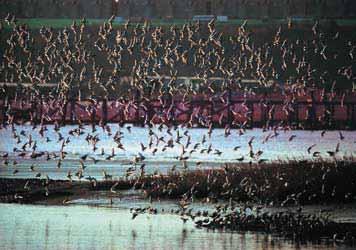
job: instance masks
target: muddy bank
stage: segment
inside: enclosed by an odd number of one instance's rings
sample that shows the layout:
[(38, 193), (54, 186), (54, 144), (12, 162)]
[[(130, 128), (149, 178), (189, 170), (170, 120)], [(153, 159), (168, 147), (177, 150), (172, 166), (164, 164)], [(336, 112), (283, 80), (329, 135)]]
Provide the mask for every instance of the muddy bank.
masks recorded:
[[(34, 204), (38, 202), (44, 202), (47, 204), (56, 205), (65, 204), (68, 199), (84, 198), (92, 194), (93, 192), (103, 190), (109, 190), (117, 181), (108, 180), (108, 181), (72, 181), (61, 180), (41, 179), (16, 179), (0, 178), (0, 202), (5, 203), (11, 203)], [(116, 189), (127, 189), (132, 187), (131, 181), (119, 181)]]

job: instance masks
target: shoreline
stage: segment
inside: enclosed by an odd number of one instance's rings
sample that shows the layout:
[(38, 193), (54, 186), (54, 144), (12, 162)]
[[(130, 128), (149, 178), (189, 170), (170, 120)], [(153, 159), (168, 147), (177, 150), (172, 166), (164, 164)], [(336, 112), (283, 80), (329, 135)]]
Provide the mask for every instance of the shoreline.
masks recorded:
[[(150, 200), (149, 205), (132, 207), (123, 209), (129, 210), (133, 220), (141, 214), (148, 214), (152, 216), (159, 214), (171, 214), (176, 215), (178, 220), (186, 221), (191, 220), (196, 229), (215, 230), (222, 230), (232, 232), (254, 232), (277, 236), (284, 240), (290, 240), (295, 243), (332, 244), (351, 246), (356, 246), (356, 222), (337, 221), (329, 216), (333, 212), (316, 212), (302, 206), (291, 205), (287, 207), (265, 206), (248, 202), (236, 204), (222, 200), (210, 201), (203, 200), (189, 201), (176, 197), (172, 202), (179, 202), (179, 208), (164, 209), (159, 205), (161, 200)], [(0, 182), (2, 189), (7, 182), (7, 187), (13, 187), (30, 181), (34, 188), (28, 194), (15, 192), (16, 188), (5, 195), (1, 189), (0, 203), (18, 203), (30, 205), (59, 206), (76, 206), (81, 204), (74, 202), (79, 199), (96, 199), (107, 198), (111, 202), (104, 206), (113, 209), (120, 209), (113, 205), (113, 199), (117, 199), (124, 191), (133, 187), (124, 185), (133, 184), (125, 182), (117, 186), (117, 193), (110, 192), (110, 186), (117, 181), (97, 181), (95, 189), (92, 182), (84, 181), (80, 182), (60, 181), (53, 181), (48, 185), (49, 195), (45, 195), (45, 189), (41, 188), (43, 180), (29, 179), (8, 179), (0, 178)], [(90, 207), (99, 205), (83, 203)], [(198, 202), (198, 207), (194, 207), (194, 202)], [(138, 197), (148, 200), (144, 195)], [(161, 199), (169, 201), (166, 197)], [(14, 198), (5, 200), (11, 196)]]
[(197, 198), (213, 201), (221, 200), (239, 202), (252, 202), (265, 205), (281, 206), (337, 203), (350, 203), (356, 201), (356, 163), (354, 158), (348, 159), (334, 159), (334, 161), (297, 161), (265, 163), (227, 163), (218, 168), (206, 168), (202, 169), (197, 166), (195, 170), (172, 170), (165, 174), (150, 174), (143, 172), (130, 176), (113, 178), (112, 176), (108, 176), (103, 180), (83, 176), (77, 180), (55, 180), (48, 178), (12, 178), (0, 177), (0, 202), (12, 202), (29, 203), (33, 201), (49, 199), (54, 196), (79, 196), (92, 191), (107, 191), (114, 193), (118, 190), (126, 190), (131, 189), (143, 191), (145, 198), (170, 199), (180, 199), (184, 197), (191, 199)]

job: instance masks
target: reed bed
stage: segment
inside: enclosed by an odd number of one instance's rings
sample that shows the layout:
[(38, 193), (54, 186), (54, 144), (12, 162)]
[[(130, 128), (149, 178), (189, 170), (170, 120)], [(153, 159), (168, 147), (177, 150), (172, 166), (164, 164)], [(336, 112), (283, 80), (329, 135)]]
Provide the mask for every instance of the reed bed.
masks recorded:
[(316, 161), (291, 161), (287, 162), (283, 161), (273, 163), (244, 165), (238, 164), (226, 164), (219, 169), (200, 170), (177, 172), (171, 172), (166, 176), (162, 175), (148, 176), (136, 180), (134, 186), (145, 191), (147, 196), (159, 198), (163, 197), (170, 198), (178, 198), (183, 196), (187, 196), (191, 198), (203, 198), (214, 201), (219, 199), (232, 200), (239, 202), (249, 201), (258, 203), (283, 206), (340, 202), (344, 203), (351, 202), (356, 200), (356, 162), (351, 158), (346, 158), (341, 160), (329, 161), (320, 160)]

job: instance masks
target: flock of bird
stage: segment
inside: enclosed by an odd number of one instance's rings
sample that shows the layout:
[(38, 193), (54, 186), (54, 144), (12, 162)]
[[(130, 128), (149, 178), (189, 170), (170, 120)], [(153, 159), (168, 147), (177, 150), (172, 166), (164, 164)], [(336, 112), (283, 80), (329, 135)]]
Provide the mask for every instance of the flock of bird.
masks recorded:
[[(228, 89), (253, 94), (257, 88), (241, 84), (241, 79), (248, 78), (256, 79), (261, 88), (267, 86), (269, 80), (287, 80), (283, 89), (293, 95), (312, 87), (321, 88), (324, 92), (333, 94), (337, 90), (336, 78), (342, 82), (354, 83), (354, 52), (356, 44), (348, 40), (343, 48), (335, 50), (335, 43), (342, 42), (341, 33), (331, 34), (323, 32), (318, 22), (313, 25), (309, 39), (289, 39), (286, 34), (292, 33), (293, 25), (290, 21), (287, 27), (279, 27), (270, 41), (261, 44), (253, 40), (254, 34), (247, 29), (247, 21), (240, 25), (235, 34), (227, 38), (217, 29), (215, 19), (205, 25), (198, 22), (186, 24), (180, 27), (174, 25), (167, 28), (158, 26), (152, 27), (148, 22), (134, 26), (129, 23), (115, 28), (113, 17), (96, 29), (88, 25), (85, 19), (61, 30), (43, 26), (38, 32), (32, 30), (25, 24), (19, 24), (14, 16), (8, 15), (5, 19), (5, 25), (1, 22), (0, 33), (5, 35), (0, 40), (4, 44), (0, 68), (0, 81), (20, 84), (14, 93), (4, 86), (0, 90), (0, 97), (4, 99), (31, 97), (31, 99), (42, 98), (53, 100), (67, 100), (73, 98), (77, 100), (91, 99), (94, 103), (101, 98), (129, 99), (127, 110), (132, 105), (136, 105), (135, 96), (139, 95), (149, 101), (156, 99), (163, 101), (165, 95), (182, 96), (183, 100), (189, 100), (190, 96), (201, 93), (223, 97)], [(193, 141), (186, 123), (182, 125), (184, 132), (180, 132), (177, 126), (157, 125), (159, 131), (164, 132), (165, 136), (160, 135), (152, 129), (151, 121), (148, 121), (148, 142), (140, 141), (141, 151), (131, 159), (132, 166), (126, 170), (126, 177), (134, 175), (139, 164), (139, 177), (145, 174), (145, 153), (155, 155), (159, 150), (163, 152), (172, 148), (180, 148), (180, 153), (175, 157), (186, 169), (187, 163), (193, 153), (215, 155), (220, 158), (225, 150), (216, 148), (207, 142), (214, 128), (212, 123), (207, 124), (207, 133), (202, 135), (200, 141)], [(59, 138), (50, 138), (46, 136), (48, 117), (41, 117), (41, 124), (33, 124), (33, 128), (48, 142), (55, 140), (62, 145), (58, 153), (37, 150), (38, 144), (31, 134), (22, 130), (18, 132), (11, 111), (7, 110), (7, 122), (2, 126), (11, 126), (12, 134), (17, 144), (13, 149), (13, 153), (20, 158), (55, 160), (57, 168), (61, 168), (67, 154), (66, 147), (71, 143), (72, 137), (85, 135), (84, 125), (78, 120), (78, 126), (66, 135), (62, 134), (58, 122), (54, 121), (54, 130)], [(115, 144), (110, 153), (98, 148), (97, 144), (101, 139), (97, 132), (97, 126), (92, 124), (92, 133), (87, 133), (85, 139), (93, 151), (79, 157), (79, 168), (74, 171), (69, 171), (66, 176), (71, 181), (74, 177), (94, 180), (95, 178), (85, 174), (88, 160), (96, 164), (100, 160), (112, 161), (119, 150), (125, 151), (125, 146), (122, 142), (125, 133), (120, 130), (113, 135), (109, 126), (101, 121), (99, 125)], [(253, 147), (255, 138), (251, 137), (246, 145), (232, 145), (237, 153), (241, 147), (248, 146), (248, 154), (236, 156), (236, 161), (262, 164), (269, 160), (263, 157), (264, 152)], [(180, 73), (187, 70), (194, 73), (204, 84), (199, 88), (177, 84), (176, 80)], [(317, 158), (324, 154), (334, 157), (340, 152), (340, 143), (336, 143), (335, 150), (324, 152), (313, 151), (315, 144), (306, 147), (307, 153)], [(281, 128), (276, 125), (271, 131), (265, 130), (266, 134), (263, 144), (279, 135)], [(4, 165), (14, 165), (13, 175), (18, 173), (17, 160), (10, 161), (8, 151), (2, 154)], [(45, 95), (40, 88), (41, 84), (56, 82), (59, 83)], [(119, 86), (119, 78), (126, 75), (132, 76), (132, 81), (126, 86)], [(213, 76), (221, 76), (224, 80), (218, 86), (208, 80)], [(234, 135), (228, 123), (223, 131), (226, 137)], [(30, 167), (37, 177), (43, 176), (35, 164)], [(286, 112), (291, 111), (292, 98), (283, 105)], [(245, 124), (239, 124), (238, 135), (245, 134)], [(327, 67), (322, 70), (324, 64), (334, 68), (336, 74), (332, 76)], [(103, 179), (112, 179), (112, 176), (103, 169)], [(170, 81), (165, 83), (162, 77), (166, 74), (170, 74)], [(31, 88), (22, 88), (20, 83), (31, 83)], [(103, 159), (98, 159), (93, 156), (99, 150)], [(339, 57), (343, 58), (343, 64), (334, 64)], [(293, 141), (297, 135), (291, 135), (288, 141)], [(127, 133), (131, 133), (131, 126), (126, 126)], [(344, 136), (340, 131), (340, 142), (344, 140)], [(352, 92), (355, 86), (351, 84), (348, 88)], [(288, 125), (281, 129), (288, 130)], [(323, 131), (321, 137), (327, 132)]]
[[(33, 126), (32, 131), (18, 130), (15, 124), (11, 124), (12, 139), (15, 144), (12, 151), (2, 153), (2, 165), (13, 168), (13, 176), (20, 171), (17, 167), (19, 161), (26, 159), (55, 162), (56, 167), (60, 169), (68, 154), (67, 148), (74, 139), (78, 144), (78, 137), (88, 152), (78, 157), (76, 165), (79, 167), (73, 172), (73, 167), (68, 171), (66, 178), (72, 181), (74, 175), (79, 180), (86, 178), (92, 181), (96, 178), (84, 175), (89, 164), (96, 164), (100, 162), (109, 162), (116, 159), (120, 159), (118, 152), (126, 152), (126, 145), (123, 138), (130, 138), (132, 129), (129, 125), (119, 128), (113, 135), (112, 124), (101, 125), (101, 131), (97, 131), (97, 126), (93, 126), (91, 132), (83, 125), (78, 125), (64, 133), (59, 126), (45, 125)], [(272, 139), (280, 139), (280, 134), (285, 132), (276, 129), (272, 131), (264, 131), (264, 136), (260, 141), (256, 141), (256, 137), (245, 138), (246, 144), (230, 145), (212, 145), (213, 126), (206, 130), (197, 138), (192, 139), (192, 131), (188, 128), (174, 126), (170, 127), (162, 124), (160, 126), (143, 128), (146, 132), (147, 138), (140, 138), (140, 141), (136, 141), (139, 151), (130, 152), (133, 156), (127, 159), (130, 164), (125, 173), (125, 178), (132, 177), (143, 177), (145, 173), (145, 159), (149, 156), (154, 157), (159, 153), (170, 151), (176, 152), (171, 161), (181, 164), (177, 167), (175, 163), (171, 168), (172, 172), (176, 171), (180, 166), (184, 169), (188, 169), (188, 162), (193, 161), (198, 169), (203, 164), (202, 160), (196, 161), (193, 155), (208, 155), (223, 159), (225, 150), (230, 147), (236, 155), (235, 163), (262, 164), (270, 160), (263, 157), (264, 151), (257, 148), (264, 144), (273, 143)], [(330, 157), (334, 159), (344, 156), (340, 152), (340, 143), (346, 138), (340, 130), (339, 137), (335, 145), (335, 149), (324, 152), (313, 150), (318, 145), (314, 143), (305, 147), (305, 151), (310, 158), (319, 159)], [(245, 136), (245, 129), (233, 130), (225, 129), (223, 133), (224, 137), (236, 137), (236, 142), (241, 141), (238, 137)], [(53, 142), (61, 146), (57, 149), (49, 150), (38, 150), (38, 144), (46, 145)], [(34, 173), (34, 177), (38, 178), (42, 176), (38, 165), (33, 163), (29, 170)], [(97, 145), (102, 139), (105, 144), (109, 143), (113, 145), (109, 151)], [(108, 174), (103, 166), (102, 172), (104, 180), (112, 179), (112, 175)], [(296, 139), (297, 134), (292, 134), (284, 139), (289, 143)], [(56, 136), (49, 138), (48, 133), (49, 126), (54, 131)], [(320, 136), (321, 140), (327, 132), (322, 130)], [(247, 154), (244, 149), (248, 148)]]
[(180, 204), (179, 209), (171, 209), (167, 211), (163, 208), (160, 210), (151, 206), (140, 208), (141, 207), (131, 208), (132, 220), (141, 214), (147, 213), (150, 214), (164, 213), (168, 212), (179, 215), (184, 224), (190, 220), (194, 223), (197, 228), (219, 229), (243, 231), (260, 231), (277, 234), (295, 241), (318, 240), (323, 239), (330, 242), (355, 245), (356, 241), (355, 234), (352, 230), (344, 225), (340, 225), (331, 220), (327, 211), (320, 211), (319, 214), (306, 214), (301, 207), (294, 210), (272, 212), (267, 210), (261, 206), (252, 206), (248, 205), (242, 206), (238, 206), (226, 204), (219, 204), (214, 206), (213, 209), (205, 209), (205, 210), (189, 208), (186, 204)]
[[(290, 21), (286, 27), (279, 27), (269, 42), (254, 41), (255, 35), (247, 29), (247, 21), (237, 28), (236, 34), (227, 37), (216, 28), (215, 20), (210, 21), (207, 25), (196, 22), (181, 26), (151, 27), (148, 22), (134, 26), (129, 23), (115, 28), (112, 17), (97, 29), (87, 25), (86, 19), (63, 29), (41, 28), (37, 33), (24, 24), (19, 24), (14, 16), (8, 15), (0, 26), (2, 57), (0, 61), (0, 81), (19, 84), (14, 92), (3, 85), (0, 89), (0, 97), (4, 100), (17, 99), (76, 100), (90, 99), (93, 103), (103, 99), (117, 99), (125, 106), (125, 110), (138, 105), (135, 99), (138, 95), (148, 102), (158, 100), (165, 106), (165, 96), (181, 96), (185, 102), (198, 93), (223, 99), (228, 90), (253, 95), (260, 88), (270, 88), (291, 96), (284, 104), (283, 111), (287, 113), (293, 111), (292, 105), (296, 96), (310, 88), (318, 88), (332, 99), (339, 87), (337, 81), (347, 85), (344, 94), (355, 90), (355, 41), (344, 41), (340, 32), (333, 34), (323, 32), (317, 21), (309, 34), (310, 39), (297, 38), (293, 40), (287, 37), (294, 31)], [(117, 159), (120, 151), (125, 153), (127, 145), (122, 141), (134, 133), (131, 125), (119, 124), (118, 132), (113, 132), (113, 125), (100, 121), (98, 125), (93, 123), (91, 132), (81, 121), (65, 134), (58, 121), (52, 121), (47, 117), (41, 117), (39, 125), (32, 120), (32, 131), (25, 130), (16, 124), (10, 108), (6, 112), (7, 119), (0, 129), (11, 129), (12, 138), (6, 138), (2, 143), (12, 139), (16, 143), (11, 152), (1, 152), (2, 166), (13, 168), (12, 174), (17, 175), (21, 169), (17, 167), (23, 159), (54, 161), (58, 169), (62, 168), (68, 154), (68, 146), (81, 137), (89, 151), (79, 157), (64, 177), (70, 181), (86, 179), (95, 187), (98, 180), (86, 172), (90, 164), (106, 163)], [(147, 137), (135, 142), (140, 150), (128, 160), (130, 164), (123, 175), (125, 180), (136, 180), (134, 185), (147, 185), (146, 190), (159, 181), (147, 184), (143, 179), (148, 176), (162, 178), (162, 173), (147, 174), (145, 169), (147, 157), (172, 150), (177, 153), (172, 159), (171, 171), (181, 179), (185, 176), (177, 170), (180, 164), (185, 171), (194, 154), (214, 156), (223, 159), (227, 146), (236, 154), (235, 162), (253, 165), (262, 165), (269, 161), (264, 151), (258, 148), (260, 144), (268, 144), (291, 127), (275, 125), (271, 130), (263, 128), (264, 138), (258, 142), (255, 136), (251, 136), (245, 144), (213, 146), (211, 142), (214, 126), (211, 122), (204, 125), (208, 128), (194, 140), (189, 128), (192, 124), (171, 125), (162, 123), (156, 124), (146, 120)], [(316, 232), (325, 221), (292, 213), (280, 213), (273, 215), (256, 211), (255, 215), (235, 211), (233, 207), (218, 205), (213, 213), (199, 211), (195, 213), (188, 207), (201, 182), (194, 182), (180, 200), (180, 209), (172, 212), (180, 214), (183, 222), (192, 219), (198, 227), (258, 230), (274, 227), (288, 233), (299, 233), (305, 235)], [(341, 154), (342, 143), (346, 138), (340, 130), (339, 138), (335, 139), (335, 149), (324, 152), (315, 151), (316, 141), (305, 146), (305, 152), (313, 159), (322, 159), (325, 155), (336, 161)], [(28, 168), (35, 178), (44, 178), (45, 195), (50, 195), (50, 176), (35, 163)], [(228, 123), (223, 130), (224, 137), (240, 137), (246, 134), (246, 124), (238, 124), (237, 130)], [(111, 182), (110, 193), (114, 196), (119, 194), (120, 182), (102, 166), (102, 179)], [(197, 86), (178, 84), (176, 79), (186, 71), (200, 79), (203, 84)], [(221, 187), (232, 197), (233, 185), (229, 177), (229, 168), (225, 164), (221, 169), (225, 176)], [(131, 208), (132, 220), (142, 213), (157, 213), (157, 208)], [(253, 181), (244, 178), (239, 185), (247, 190), (246, 194), (256, 195), (253, 190)], [(156, 189), (174, 190), (178, 188), (179, 182), (170, 181)], [(47, 93), (42, 92), (41, 83), (59, 83)], [(53, 142), (60, 146), (58, 151), (37, 149)], [(258, 82), (258, 86), (243, 85), (240, 79), (252, 78)], [(119, 78), (128, 75), (133, 78), (128, 85), (120, 85)], [(208, 79), (219, 75), (223, 80), (221, 84), (216, 84)], [(109, 150), (99, 146), (102, 141), (114, 144)], [(275, 81), (285, 81), (285, 86), (269, 85), (271, 79)], [(24, 192), (31, 190), (31, 181), (27, 180), (23, 188)], [(288, 144), (299, 137), (293, 133), (286, 139)], [(214, 176), (207, 175), (209, 185), (217, 181)], [(277, 174), (277, 178), (281, 178), (285, 189), (290, 184)], [(196, 160), (195, 164), (198, 170), (204, 162)], [(29, 88), (23, 88), (20, 83), (31, 83)], [(328, 172), (327, 167), (322, 180), (326, 182)], [(284, 202), (297, 199), (289, 195)], [(328, 131), (322, 131), (320, 135), (320, 141)], [(323, 195), (328, 186), (323, 182)], [(343, 48), (335, 48), (335, 44), (343, 44)], [(56, 105), (63, 112), (60, 100)], [(168, 83), (164, 79), (165, 75), (170, 75)], [(190, 123), (196, 118), (191, 114)], [(15, 199), (22, 199), (17, 193)], [(149, 107), (143, 106), (147, 113)]]
[[(247, 29), (248, 22), (244, 22), (233, 35), (227, 35), (217, 29), (214, 19), (207, 24), (189, 23), (180, 27), (173, 25), (169, 27), (151, 26), (148, 22), (134, 26), (129, 22), (119, 27), (114, 27), (114, 16), (97, 29), (87, 25), (87, 20), (83, 20), (63, 29), (55, 29), (43, 26), (37, 33), (24, 24), (19, 24), (14, 16), (8, 15), (5, 19), (6, 26), (1, 25), (0, 32), (4, 35), (1, 42), (4, 44), (0, 70), (0, 81), (10, 83), (29, 83), (31, 88), (21, 89), (21, 84), (10, 98), (10, 91), (3, 87), (1, 93), (3, 99), (28, 97), (35, 99), (43, 96), (40, 86), (46, 83), (55, 83), (57, 86), (44, 95), (44, 99), (57, 100), (90, 100), (94, 102), (105, 99), (125, 100), (124, 104), (128, 110), (130, 106), (136, 106), (135, 96), (150, 101), (159, 99), (163, 105), (165, 96), (181, 96), (184, 102), (188, 102), (190, 97), (197, 94), (219, 97), (223, 100), (227, 90), (253, 95), (261, 88), (268, 88), (289, 95), (283, 106), (283, 112), (288, 113), (293, 111), (293, 104), (298, 94), (304, 93), (311, 88), (319, 88), (331, 101), (335, 96), (336, 91), (341, 88), (347, 89), (343, 93), (354, 91), (355, 87), (354, 65), (356, 44), (348, 37), (342, 37), (342, 32), (324, 32), (318, 22), (313, 25), (308, 39), (294, 34), (292, 22), (278, 28), (274, 35), (262, 42), (255, 34)], [(197, 77), (201, 83), (188, 85), (178, 83), (177, 77), (185, 74)], [(242, 84), (241, 79), (255, 79), (259, 86)], [(128, 83), (120, 83), (120, 77), (131, 76), (132, 80)], [(222, 82), (218, 84), (208, 79), (221, 76)], [(270, 80), (277, 82), (272, 86), (268, 85)], [(163, 79), (167, 75), (171, 76), (168, 82)], [(281, 91), (280, 81), (285, 83)], [(47, 122), (47, 116), (40, 119)], [(269, 114), (273, 112), (273, 107), (270, 108)]]

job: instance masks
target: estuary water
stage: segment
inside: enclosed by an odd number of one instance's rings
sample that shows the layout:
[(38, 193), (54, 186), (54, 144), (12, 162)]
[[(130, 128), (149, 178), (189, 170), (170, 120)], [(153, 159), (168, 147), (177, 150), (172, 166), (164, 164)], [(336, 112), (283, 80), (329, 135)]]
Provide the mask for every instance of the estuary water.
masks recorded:
[[(110, 133), (99, 127), (93, 132), (91, 126), (86, 125), (79, 135), (70, 133), (79, 126), (69, 125), (61, 128), (56, 132), (53, 125), (48, 125), (42, 136), (39, 132), (40, 128), (27, 125), (16, 126), (16, 139), (10, 127), (0, 129), (0, 154), (8, 154), (8, 165), (2, 161), (0, 167), (0, 177), (14, 178), (26, 178), (33, 177), (39, 172), (53, 179), (66, 179), (66, 173), (70, 170), (74, 173), (80, 165), (79, 158), (86, 155), (85, 167), (85, 174), (99, 179), (103, 177), (103, 170), (114, 177), (119, 177), (125, 174), (127, 167), (138, 167), (144, 162), (146, 173), (158, 172), (166, 173), (174, 166), (178, 169), (184, 166), (194, 170), (198, 161), (201, 168), (217, 167), (224, 163), (245, 162), (255, 162), (262, 159), (267, 162), (286, 160), (304, 159), (313, 160), (334, 160), (326, 151), (334, 151), (338, 147), (339, 151), (334, 158), (351, 157), (356, 154), (356, 131), (350, 131), (309, 131), (297, 130), (289, 131), (279, 130), (275, 132), (258, 129), (246, 130), (242, 135), (238, 129), (232, 129), (227, 137), (223, 129), (214, 129), (209, 137), (207, 129), (199, 128), (188, 129), (180, 127), (167, 132), (167, 128), (153, 127), (151, 131), (147, 128), (130, 126), (120, 127), (116, 124), (109, 124)], [(30, 140), (36, 143), (36, 152), (46, 152), (43, 156), (35, 159), (31, 158), (32, 147), (27, 144), (24, 151), (22, 147)], [(66, 153), (58, 168), (59, 154), (64, 140), (68, 142), (63, 149)], [(98, 138), (95, 152), (92, 145), (87, 141), (88, 135)], [(254, 152), (263, 152), (258, 158), (250, 158), (249, 141)], [(136, 166), (132, 164), (133, 159), (141, 155), (145, 159)], [(118, 143), (113, 140), (115, 134), (119, 136), (122, 147), (118, 149)], [(188, 157), (183, 161), (179, 161), (183, 148), (185, 150), (184, 157)], [(171, 140), (173, 146), (167, 147), (169, 140)], [(30, 170), (30, 165), (34, 165), (34, 171)], [(50, 159), (45, 159), (48, 152)], [(143, 152), (141, 144), (146, 148)], [(310, 153), (306, 150), (311, 146)], [(17, 174), (13, 174), (16, 168)], [(19, 157), (22, 152), (26, 153)]]
[(213, 250), (226, 249), (252, 249), (256, 250), (263, 249), (339, 249), (346, 250), (353, 249), (342, 245), (326, 244), (297, 244), (269, 235), (261, 233), (241, 233), (216, 230), (196, 229), (191, 221), (183, 222), (178, 215), (157, 213), (157, 215), (141, 214), (132, 221), (130, 211), (124, 208), (101, 207), (84, 205), (52, 206), (7, 204), (0, 204), (0, 249), (60, 249), (156, 249), (209, 249)]

